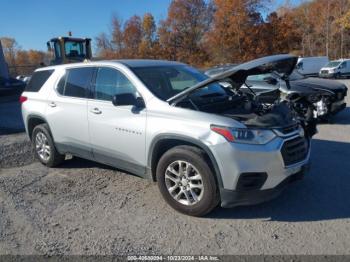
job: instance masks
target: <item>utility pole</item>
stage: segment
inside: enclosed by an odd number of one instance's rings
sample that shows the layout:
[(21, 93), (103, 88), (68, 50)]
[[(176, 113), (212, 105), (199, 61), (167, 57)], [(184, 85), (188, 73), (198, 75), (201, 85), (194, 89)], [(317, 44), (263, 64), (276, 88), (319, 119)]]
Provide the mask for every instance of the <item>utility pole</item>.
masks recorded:
[(9, 79), (9, 73), (7, 64), (5, 60), (1, 43), (1, 40), (0, 43), (0, 77), (2, 78)]

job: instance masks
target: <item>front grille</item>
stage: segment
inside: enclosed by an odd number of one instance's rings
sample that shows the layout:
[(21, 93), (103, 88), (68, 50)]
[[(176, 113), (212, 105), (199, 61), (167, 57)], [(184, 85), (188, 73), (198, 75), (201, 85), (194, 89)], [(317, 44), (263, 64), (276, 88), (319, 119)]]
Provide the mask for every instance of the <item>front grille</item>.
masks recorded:
[(324, 74), (328, 74), (328, 70), (321, 70), (321, 73)]
[(282, 147), (281, 151), (283, 159), (285, 166), (288, 166), (302, 161), (307, 158), (308, 150), (308, 143), (306, 139), (302, 137), (299, 137), (292, 139), (285, 142)]

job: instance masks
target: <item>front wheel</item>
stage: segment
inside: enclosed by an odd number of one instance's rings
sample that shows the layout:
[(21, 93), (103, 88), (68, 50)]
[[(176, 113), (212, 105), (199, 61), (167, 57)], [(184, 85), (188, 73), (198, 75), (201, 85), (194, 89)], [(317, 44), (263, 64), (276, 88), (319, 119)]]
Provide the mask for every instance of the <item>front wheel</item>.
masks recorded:
[(219, 197), (217, 185), (212, 169), (208, 166), (206, 156), (203, 151), (197, 148), (189, 146), (177, 146), (164, 154), (159, 161), (156, 172), (158, 185), (160, 192), (168, 204), (176, 210), (185, 214), (196, 216), (202, 216), (213, 210), (219, 204)]

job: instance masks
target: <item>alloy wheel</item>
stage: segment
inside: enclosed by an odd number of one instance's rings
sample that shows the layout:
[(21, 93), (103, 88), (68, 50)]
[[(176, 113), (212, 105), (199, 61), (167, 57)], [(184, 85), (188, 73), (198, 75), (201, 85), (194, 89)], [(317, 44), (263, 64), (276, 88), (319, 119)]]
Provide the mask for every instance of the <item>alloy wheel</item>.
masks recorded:
[(171, 196), (178, 202), (185, 205), (193, 205), (197, 203), (201, 200), (203, 196), (204, 188), (201, 174), (199, 172), (192, 164), (186, 161), (179, 161), (175, 161), (168, 166), (165, 172), (165, 181), (166, 187)]
[(50, 157), (51, 153), (51, 149), (49, 143), (49, 142), (46, 136), (43, 132), (39, 131), (36, 135), (35, 140), (35, 145), (36, 151), (41, 160), (46, 161), (48, 161)]

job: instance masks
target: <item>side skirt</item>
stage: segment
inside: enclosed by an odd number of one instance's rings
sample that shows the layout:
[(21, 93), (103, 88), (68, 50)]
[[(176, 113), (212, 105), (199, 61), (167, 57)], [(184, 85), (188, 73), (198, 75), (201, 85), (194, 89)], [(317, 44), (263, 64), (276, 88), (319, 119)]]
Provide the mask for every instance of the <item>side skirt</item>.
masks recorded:
[(153, 180), (150, 170), (148, 167), (143, 166), (127, 161), (121, 159), (116, 157), (110, 156), (110, 154), (106, 154), (99, 152), (92, 152), (89, 147), (75, 145), (71, 145), (56, 143), (55, 145), (58, 151), (62, 154), (70, 154), (74, 156), (78, 157), (92, 161), (110, 166), (115, 168), (121, 171), (124, 171), (143, 178)]

